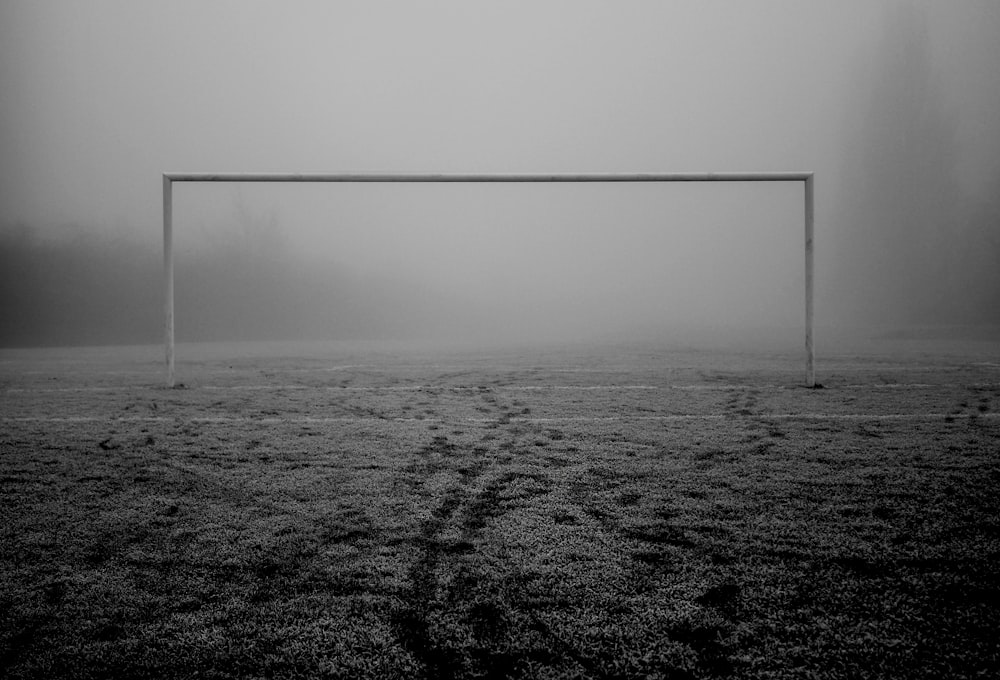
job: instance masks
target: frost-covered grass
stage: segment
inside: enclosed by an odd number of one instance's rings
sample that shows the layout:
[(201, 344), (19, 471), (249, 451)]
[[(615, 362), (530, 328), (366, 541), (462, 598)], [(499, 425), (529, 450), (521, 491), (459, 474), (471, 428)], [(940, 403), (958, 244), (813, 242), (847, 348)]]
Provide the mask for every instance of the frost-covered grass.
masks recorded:
[(887, 387), (878, 367), (825, 376), (826, 390), (800, 390), (777, 364), (741, 373), (732, 366), (672, 374), (661, 360), (565, 363), (542, 357), (469, 360), (459, 366), (383, 357), (323, 373), (308, 361), (207, 362), (183, 390), (163, 390), (126, 377), (54, 368), (51, 376), (6, 363), (0, 413), (0, 675), (7, 677), (267, 677), (434, 678), (977, 677), (1000, 668), (1000, 432), (998, 375), (961, 365), (917, 377), (898, 369), (889, 378), (913, 388)]

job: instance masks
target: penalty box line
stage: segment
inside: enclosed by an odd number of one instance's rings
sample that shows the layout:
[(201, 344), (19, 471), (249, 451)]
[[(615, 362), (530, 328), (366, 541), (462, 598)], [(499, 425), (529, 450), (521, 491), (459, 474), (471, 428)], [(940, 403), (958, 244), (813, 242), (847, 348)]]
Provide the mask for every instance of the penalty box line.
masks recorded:
[(396, 422), (401, 423), (429, 423), (462, 422), (486, 424), (499, 423), (620, 422), (647, 421), (659, 422), (722, 421), (812, 420), (869, 421), (971, 420), (1000, 418), (1000, 412), (966, 413), (927, 412), (886, 414), (854, 413), (839, 414), (825, 413), (733, 414), (676, 414), (654, 415), (520, 417), (498, 418), (472, 417), (448, 419), (444, 418), (329, 416), (269, 417), (235, 416), (196, 416), (192, 417), (146, 416), (117, 417), (113, 416), (28, 416), (0, 418), (0, 423), (170, 423), (243, 424), (247, 423), (268, 424), (315, 424)]
[[(186, 390), (227, 391), (306, 391), (310, 390), (340, 392), (404, 392), (427, 391), (466, 391), (470, 392), (515, 391), (570, 390), (611, 391), (677, 389), (728, 389), (724, 387), (702, 386), (607, 385), (515, 385), (485, 386), (420, 384), (416, 385), (354, 386), (286, 384), (280, 385), (256, 384), (254, 385), (206, 385), (182, 388)], [(135, 389), (144, 389), (149, 386), (138, 385), (134, 386), (87, 386), (65, 387), (11, 387), (0, 390), (7, 393), (62, 393), (85, 392), (112, 392)], [(151, 388), (160, 392), (163, 388)]]
[[(801, 387), (778, 384), (726, 384), (615, 385), (436, 385), (431, 384), (411, 385), (359, 386), (304, 385), (300, 384), (270, 385), (266, 384), (244, 385), (207, 385), (183, 388), (187, 390), (199, 390), (223, 392), (258, 391), (300, 391), (353, 392), (492, 392), (515, 391), (531, 392), (556, 391), (699, 391), (797, 390)], [(858, 384), (828, 385), (830, 389), (859, 391), (957, 389), (1000, 389), (1000, 383), (877, 383), (873, 384)], [(151, 388), (145, 385), (119, 386), (34, 387), (9, 387), (0, 389), (0, 393), (20, 394), (45, 393), (110, 393), (122, 391), (150, 389), (157, 392), (162, 391), (160, 387)]]

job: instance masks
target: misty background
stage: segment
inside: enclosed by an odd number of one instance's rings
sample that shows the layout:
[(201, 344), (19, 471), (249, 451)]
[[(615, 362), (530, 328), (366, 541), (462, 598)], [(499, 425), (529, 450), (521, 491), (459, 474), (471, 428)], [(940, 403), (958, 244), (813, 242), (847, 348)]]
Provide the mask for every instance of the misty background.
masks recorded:
[[(162, 340), (161, 172), (482, 173), (816, 171), (816, 323), (820, 328), (1000, 325), (1000, 6), (992, 0), (953, 2), (530, 2), (91, 2), (10, 0), (0, 10), (0, 346), (144, 343)], [(803, 321), (802, 184), (300, 185), (174, 183), (177, 337), (182, 340), (331, 339), (545, 340), (668, 337), (682, 331), (728, 333), (784, 328), (799, 343)]]

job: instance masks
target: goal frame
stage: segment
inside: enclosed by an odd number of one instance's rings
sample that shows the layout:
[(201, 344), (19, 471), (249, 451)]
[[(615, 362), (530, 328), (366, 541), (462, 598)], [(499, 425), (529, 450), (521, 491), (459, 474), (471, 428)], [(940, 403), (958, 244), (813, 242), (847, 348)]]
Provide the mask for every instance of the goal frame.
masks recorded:
[(162, 176), (163, 216), (164, 300), (164, 335), (166, 370), (166, 387), (173, 388), (175, 381), (173, 225), (172, 213), (173, 209), (172, 190), (174, 182), (274, 183), (283, 182), (334, 183), (585, 183), (724, 182), (802, 182), (804, 186), (805, 327), (806, 387), (816, 387), (813, 322), (814, 310), (814, 172), (713, 172), (691, 173), (623, 173), (503, 174), (348, 174), (244, 173), (199, 173), (165, 172)]

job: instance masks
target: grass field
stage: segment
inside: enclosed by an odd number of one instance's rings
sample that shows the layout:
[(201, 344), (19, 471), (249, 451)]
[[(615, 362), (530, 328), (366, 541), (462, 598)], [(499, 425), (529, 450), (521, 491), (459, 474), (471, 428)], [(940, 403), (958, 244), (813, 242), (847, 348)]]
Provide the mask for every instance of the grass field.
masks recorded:
[(806, 390), (800, 354), (630, 347), (443, 353), (327, 346), (180, 346), (180, 389), (164, 389), (158, 348), (4, 351), (0, 358), (0, 677), (76, 677), (613, 678), (994, 677), (1000, 667), (1000, 360), (996, 344), (902, 344), (822, 358), (818, 378), (826, 389)]

